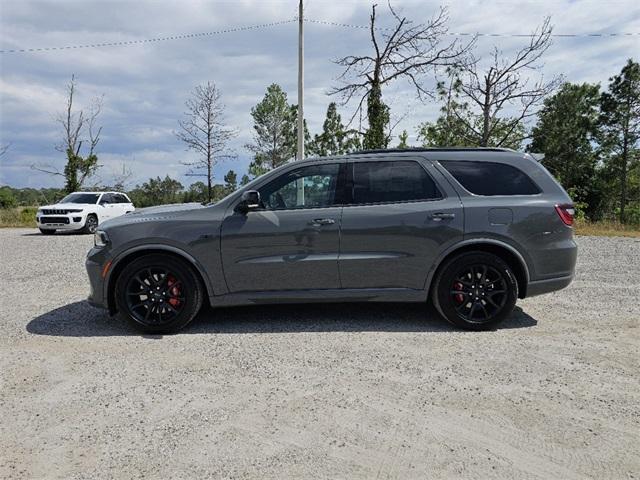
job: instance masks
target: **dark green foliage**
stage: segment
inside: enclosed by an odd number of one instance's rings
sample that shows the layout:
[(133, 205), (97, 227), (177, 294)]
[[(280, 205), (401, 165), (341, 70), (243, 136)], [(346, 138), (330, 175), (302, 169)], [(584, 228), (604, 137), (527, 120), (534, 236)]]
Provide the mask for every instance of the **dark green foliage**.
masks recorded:
[(73, 152), (71, 149), (67, 149), (67, 163), (64, 168), (65, 184), (64, 190), (68, 193), (76, 192), (81, 190), (84, 180), (92, 176), (100, 166), (96, 154), (92, 152), (85, 157)]
[(17, 206), (17, 200), (14, 195), (12, 189), (9, 187), (0, 187), (0, 208), (11, 208)]
[(462, 101), (460, 95), (462, 84), (454, 70), (450, 70), (451, 79), (449, 84), (440, 82), (437, 87), (438, 97), (442, 103), (441, 114), (435, 122), (425, 122), (418, 126), (418, 139), (422, 141), (422, 145), (426, 147), (468, 146), (472, 147), (479, 146), (495, 147), (499, 146), (518, 150), (522, 147), (522, 142), (526, 135), (524, 124), (508, 117), (494, 119), (490, 130), (487, 134), (486, 142), (483, 138), (483, 116), (472, 112), (468, 103)]
[(254, 177), (258, 176), (291, 160), (296, 154), (296, 108), (288, 104), (287, 95), (278, 84), (270, 84), (264, 97), (251, 111), (254, 122), (254, 143), (246, 145), (254, 154), (254, 158), (249, 167), (249, 173)]
[(237, 181), (237, 175), (233, 170), (229, 170), (225, 176), (224, 175), (225, 187), (225, 188), (228, 194), (236, 190), (238, 186)]
[(244, 174), (241, 179), (241, 186), (247, 185), (251, 180), (249, 176), (246, 174)]
[(640, 208), (640, 186), (637, 182), (640, 163), (640, 64), (629, 59), (619, 75), (612, 77), (607, 92), (602, 93), (600, 123), (602, 149), (604, 153), (604, 160), (605, 180), (609, 188), (617, 198), (617, 212), (620, 222), (625, 222), (628, 203), (633, 203), (632, 208)]
[[(183, 185), (177, 180), (171, 178), (167, 175), (163, 180), (162, 177), (150, 178), (149, 181), (135, 187), (130, 193), (130, 197), (136, 207), (142, 207), (165, 204), (178, 203), (183, 201)], [(206, 185), (205, 187), (205, 199), (206, 197)]]
[(382, 100), (382, 94), (380, 84), (373, 84), (367, 98), (367, 109), (368, 127), (364, 134), (363, 145), (363, 149), (374, 149), (387, 148), (389, 141), (389, 137), (386, 132), (389, 124), (390, 118), (389, 108)]
[(408, 133), (406, 130), (402, 130), (404, 131), (399, 135), (399, 143), (396, 148), (402, 149), (406, 149), (410, 148), (410, 147), (408, 143)]
[(545, 99), (543, 107), (539, 114), (538, 122), (532, 131), (532, 140), (527, 149), (532, 152), (544, 153), (545, 157), (543, 163), (571, 194), (574, 201), (586, 205), (585, 213), (591, 218), (595, 218), (602, 196), (602, 192), (597, 174), (597, 160), (596, 141), (598, 133), (598, 117), (600, 94), (598, 85), (564, 83), (556, 94)]
[(347, 130), (343, 123), (340, 115), (337, 111), (337, 107), (335, 102), (331, 102), (328, 107), (325, 120), (323, 124), (323, 130), (321, 134), (316, 134), (308, 149), (309, 155), (321, 156), (320, 157), (345, 154), (351, 151), (361, 149), (358, 134), (352, 130)]

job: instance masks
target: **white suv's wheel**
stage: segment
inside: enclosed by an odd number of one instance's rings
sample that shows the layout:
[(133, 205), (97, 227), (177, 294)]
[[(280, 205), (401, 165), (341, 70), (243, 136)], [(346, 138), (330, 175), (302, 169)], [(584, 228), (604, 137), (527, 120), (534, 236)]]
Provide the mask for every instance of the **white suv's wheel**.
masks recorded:
[(92, 234), (96, 232), (98, 225), (98, 220), (95, 214), (89, 214), (86, 219), (84, 229), (83, 227), (83, 232)]

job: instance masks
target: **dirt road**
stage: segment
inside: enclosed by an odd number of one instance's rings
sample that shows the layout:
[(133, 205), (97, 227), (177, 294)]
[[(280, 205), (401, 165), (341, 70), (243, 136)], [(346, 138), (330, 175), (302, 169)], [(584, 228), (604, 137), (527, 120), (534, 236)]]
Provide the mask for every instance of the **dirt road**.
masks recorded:
[(5, 478), (429, 478), (640, 478), (640, 239), (581, 237), (577, 280), (565, 291), (521, 301), (513, 317), (495, 332), (474, 333), (455, 330), (419, 305), (270, 306), (206, 311), (184, 332), (174, 336), (141, 336), (83, 301), (89, 291), (82, 261), (93, 239), (78, 235), (42, 236), (26, 229), (2, 229), (0, 241), (0, 477)]

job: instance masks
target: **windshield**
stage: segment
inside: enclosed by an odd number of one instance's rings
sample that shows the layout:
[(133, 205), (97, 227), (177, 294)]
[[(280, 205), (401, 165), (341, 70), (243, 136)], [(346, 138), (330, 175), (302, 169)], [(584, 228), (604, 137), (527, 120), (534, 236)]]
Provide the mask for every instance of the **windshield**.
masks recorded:
[(96, 204), (100, 195), (101, 194), (87, 193), (75, 193), (68, 195), (62, 199), (59, 203), (66, 203), (89, 204)]

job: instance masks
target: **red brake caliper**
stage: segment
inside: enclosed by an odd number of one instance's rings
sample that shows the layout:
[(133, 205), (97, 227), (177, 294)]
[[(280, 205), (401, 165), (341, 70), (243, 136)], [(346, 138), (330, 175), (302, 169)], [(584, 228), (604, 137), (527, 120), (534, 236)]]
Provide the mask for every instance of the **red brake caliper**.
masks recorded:
[[(460, 304), (464, 302), (464, 297), (462, 293), (458, 293), (460, 294), (455, 294), (454, 299), (455, 297), (456, 302)], [(455, 282), (453, 288), (454, 286), (454, 290), (458, 291), (462, 291), (463, 289), (463, 285), (459, 282)]]
[(177, 308), (181, 303), (178, 298), (181, 292), (180, 287), (175, 278), (171, 274), (168, 278), (167, 283), (168, 284), (170, 297), (168, 301), (172, 307)]

